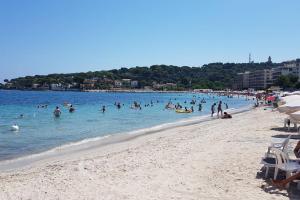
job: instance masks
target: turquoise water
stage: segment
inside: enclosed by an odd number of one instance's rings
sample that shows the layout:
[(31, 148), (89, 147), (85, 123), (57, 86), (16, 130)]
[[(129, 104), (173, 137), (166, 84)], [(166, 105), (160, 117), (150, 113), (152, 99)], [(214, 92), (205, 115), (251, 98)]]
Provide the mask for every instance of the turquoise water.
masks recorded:
[[(10, 159), (30, 154), (42, 152), (61, 145), (79, 141), (84, 139), (104, 136), (112, 134), (118, 134), (143, 128), (146, 128), (161, 124), (192, 117), (205, 115), (209, 114), (212, 103), (221, 100), (228, 104), (229, 108), (238, 108), (254, 103), (251, 101), (246, 101), (245, 98), (234, 98), (220, 97), (202, 94), (184, 93), (92, 93), (70, 92), (46, 92), (24, 91), (0, 91), (0, 160)], [(167, 102), (171, 100), (174, 104), (178, 102), (182, 105), (190, 108), (192, 98), (198, 102), (194, 106), (195, 112), (190, 114), (179, 114), (172, 110), (168, 110), (164, 109)], [(69, 113), (68, 108), (63, 106), (64, 102), (71, 102), (77, 110), (73, 113)], [(53, 111), (57, 105), (61, 108), (62, 114), (58, 119), (53, 116)], [(140, 102), (142, 106), (142, 110), (131, 109), (130, 107), (134, 101)], [(203, 111), (199, 112), (197, 104), (204, 98), (206, 102), (203, 106)], [(13, 124), (19, 125), (20, 131), (10, 131)], [(117, 109), (114, 103), (121, 102), (121, 109)], [(37, 108), (41, 104), (47, 104), (48, 108)], [(101, 109), (104, 104), (106, 107), (106, 112), (102, 113)], [(20, 117), (21, 113), (25, 116)], [(153, 106), (150, 105), (152, 100)]]

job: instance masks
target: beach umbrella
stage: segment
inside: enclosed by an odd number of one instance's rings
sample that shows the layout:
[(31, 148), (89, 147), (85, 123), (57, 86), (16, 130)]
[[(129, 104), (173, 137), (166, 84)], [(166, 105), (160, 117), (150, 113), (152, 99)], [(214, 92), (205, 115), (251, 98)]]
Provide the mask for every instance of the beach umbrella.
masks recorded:
[(285, 103), (287, 103), (295, 101), (300, 101), (300, 95), (293, 95), (289, 96), (283, 97), (280, 99)]
[(289, 96), (293, 94), (289, 92), (283, 92), (283, 96)]
[(291, 112), (290, 116), (297, 121), (300, 121), (300, 111), (297, 111), (292, 113)]
[(285, 104), (282, 105), (278, 107), (278, 109), (280, 112), (287, 113), (287, 114), (295, 112), (300, 110), (300, 96), (297, 97), (299, 98), (293, 98), (285, 99)]
[(286, 96), (299, 95), (300, 95), (300, 91), (295, 91), (293, 92), (283, 92), (283, 95)]

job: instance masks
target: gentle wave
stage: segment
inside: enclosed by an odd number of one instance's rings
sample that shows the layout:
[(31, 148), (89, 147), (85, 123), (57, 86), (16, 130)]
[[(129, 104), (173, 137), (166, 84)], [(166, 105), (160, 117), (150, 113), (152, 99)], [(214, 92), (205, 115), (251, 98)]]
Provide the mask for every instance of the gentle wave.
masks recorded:
[[(43, 152), (29, 155), (9, 160), (0, 161), (0, 171), (8, 171), (23, 167), (33, 163), (34, 162), (53, 157), (63, 155), (65, 154), (88, 149), (95, 147), (100, 147), (99, 142), (107, 141), (103, 145), (122, 142), (144, 135), (153, 133), (182, 126), (186, 126), (195, 124), (210, 120), (217, 119), (216, 117), (212, 118), (208, 115), (204, 115), (206, 116), (201, 116), (193, 117), (182, 120), (162, 124), (147, 128), (140, 129), (132, 131), (97, 137), (84, 139), (83, 140), (62, 145)], [(237, 109), (229, 109), (224, 110), (232, 114), (236, 114), (250, 110), (253, 106), (247, 106)], [(109, 139), (114, 137), (114, 141), (109, 141)]]

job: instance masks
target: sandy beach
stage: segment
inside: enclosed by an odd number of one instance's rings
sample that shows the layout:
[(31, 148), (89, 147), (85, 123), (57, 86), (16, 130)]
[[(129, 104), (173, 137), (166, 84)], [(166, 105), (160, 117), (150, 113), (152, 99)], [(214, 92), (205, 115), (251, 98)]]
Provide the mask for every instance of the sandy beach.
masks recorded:
[(265, 199), (297, 199), (297, 195), (289, 193), (285, 190), (280, 191), (267, 185), (265, 181), (259, 177), (261, 167), (260, 160), (271, 140), (271, 136), (275, 135), (288, 134), (276, 129), (282, 126), (283, 114), (261, 108), (234, 115), (232, 119), (218, 119), (198, 124), (170, 129), (151, 134), (120, 143), (113, 144), (42, 161), (33, 163), (28, 167), (7, 172), (0, 172), (0, 199), (115, 199), (186, 199)]

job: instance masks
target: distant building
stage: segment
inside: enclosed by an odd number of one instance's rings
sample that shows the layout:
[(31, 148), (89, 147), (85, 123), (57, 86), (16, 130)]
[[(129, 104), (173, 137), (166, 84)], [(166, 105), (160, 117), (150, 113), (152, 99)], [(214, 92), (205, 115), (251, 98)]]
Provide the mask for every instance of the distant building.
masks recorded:
[(95, 84), (93, 83), (82, 83), (84, 84), (80, 84), (80, 89), (84, 90), (88, 90), (95, 89)]
[(166, 83), (165, 86), (168, 87), (177, 87), (177, 84), (175, 83)]
[(238, 73), (236, 78), (235, 81), (235, 88), (233, 89), (238, 89), (240, 90), (249, 88), (249, 80), (250, 72), (247, 71), (243, 73)]
[(262, 70), (256, 70), (250, 73), (249, 76), (249, 86), (250, 88), (259, 89), (264, 89), (272, 85), (273, 83), (272, 74), (272, 70), (270, 69), (264, 69)]
[(284, 75), (293, 75), (298, 77), (298, 80), (300, 80), (300, 61), (298, 58), (297, 60), (289, 61), (283, 63), (283, 67), (281, 67), (281, 74)]
[(98, 82), (99, 80), (99, 78), (95, 77), (94, 78), (88, 79), (84, 79), (83, 83), (86, 84), (94, 84)]
[(299, 67), (300, 65), (300, 59), (295, 60), (287, 61), (283, 62), (284, 67)]
[(159, 84), (155, 82), (153, 82), (153, 88), (156, 89), (160, 89), (173, 88), (177, 87), (177, 84), (175, 83), (171, 83)]
[(7, 82), (4, 84), (7, 89), (10, 89), (15, 88), (14, 84), (11, 82)]
[[(260, 89), (265, 89), (270, 87), (276, 85), (277, 82), (280, 76), (292, 75), (297, 76), (299, 81), (300, 81), (300, 59), (295, 60), (283, 62), (283, 65), (275, 68), (269, 69), (257, 70), (250, 72), (238, 73), (236, 77), (233, 85), (233, 89), (238, 89), (240, 90), (249, 88)], [(269, 56), (268, 62), (272, 62), (270, 57)]]
[(235, 80), (233, 89), (243, 90), (246, 89), (250, 88), (257, 89), (264, 89), (272, 85), (276, 82), (278, 78), (280, 73), (275, 67), (274, 69), (269, 69), (257, 70), (250, 72), (249, 71), (242, 73), (238, 73)]
[(38, 89), (40, 86), (40, 84), (32, 84), (32, 89)]
[(50, 90), (57, 91), (62, 91), (66, 89), (61, 85), (63, 84), (58, 83), (60, 84), (50, 84)]
[(118, 88), (122, 87), (122, 82), (118, 80), (116, 80), (114, 81), (114, 85), (117, 89)]
[(277, 68), (273, 68), (271, 69), (272, 73), (272, 85), (275, 85), (277, 82), (279, 78), (282, 74), (281, 69), (281, 67), (275, 67)]
[(249, 76), (249, 87), (256, 89), (262, 89), (266, 88), (266, 75), (265, 70), (256, 70), (252, 72), (251, 72)]
[(150, 86), (144, 86), (144, 90), (152, 90), (152, 87)]
[(110, 84), (114, 84), (114, 81), (112, 79), (106, 78), (104, 77), (102, 81), (103, 83)]
[(49, 90), (49, 84), (45, 83), (38, 88), (41, 90)]
[(132, 88), (137, 88), (139, 84), (138, 81), (134, 80), (135, 81), (131, 81), (130, 84)]

